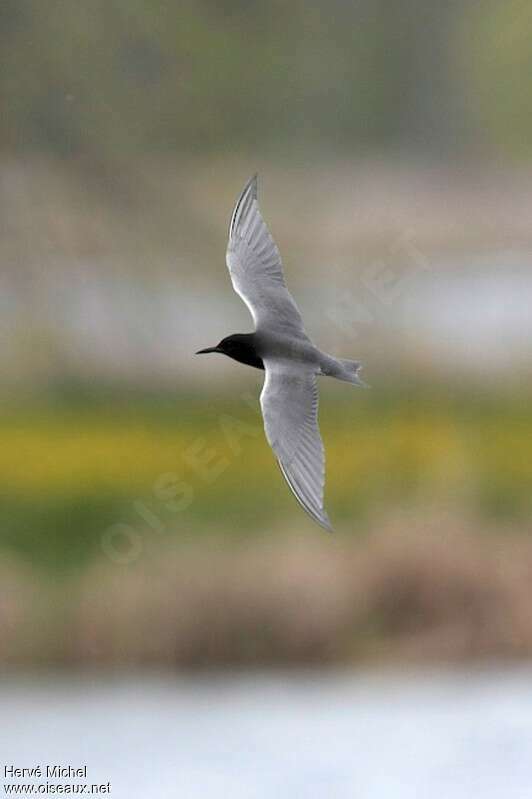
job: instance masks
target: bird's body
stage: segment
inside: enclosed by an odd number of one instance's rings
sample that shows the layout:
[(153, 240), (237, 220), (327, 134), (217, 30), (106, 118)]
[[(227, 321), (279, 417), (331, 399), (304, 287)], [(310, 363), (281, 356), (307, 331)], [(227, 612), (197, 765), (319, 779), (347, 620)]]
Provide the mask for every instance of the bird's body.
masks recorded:
[(300, 313), (285, 284), (279, 251), (261, 216), (257, 200), (257, 180), (255, 175), (246, 185), (235, 206), (229, 226), (229, 240), (226, 259), (234, 288), (249, 308), (255, 322), (254, 333), (234, 334), (225, 338), (215, 347), (206, 348), (199, 353), (219, 352), (245, 364), (265, 370), (266, 375), (260, 399), (267, 439), (275, 453), (282, 472), (296, 498), (314, 520), (326, 528), (331, 529), (323, 503), (324, 477), (324, 453), (317, 419), (318, 401), (317, 376), (330, 376), (357, 385), (364, 385), (358, 376), (360, 365), (358, 361), (339, 359), (322, 352), (312, 343), (305, 331)]

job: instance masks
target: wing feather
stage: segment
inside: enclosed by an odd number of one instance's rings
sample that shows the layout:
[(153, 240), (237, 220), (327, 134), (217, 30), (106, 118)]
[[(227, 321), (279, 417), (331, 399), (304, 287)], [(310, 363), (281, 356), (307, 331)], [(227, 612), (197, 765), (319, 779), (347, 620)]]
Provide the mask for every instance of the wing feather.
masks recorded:
[(266, 358), (265, 363), (266, 378), (260, 398), (264, 421), (266, 436), (276, 456), (283, 475), (297, 500), (316, 522), (327, 529), (332, 530), (324, 505), (325, 462), (324, 451), (318, 424), (318, 391), (316, 374), (311, 368), (301, 364)]
[(248, 181), (236, 203), (230, 221), (226, 260), (234, 289), (248, 307), (252, 315), (257, 330), (274, 330), (280, 334), (284, 333), (308, 340), (300, 313), (295, 302), (285, 284), (280, 253), (261, 215), (257, 198), (257, 175)]

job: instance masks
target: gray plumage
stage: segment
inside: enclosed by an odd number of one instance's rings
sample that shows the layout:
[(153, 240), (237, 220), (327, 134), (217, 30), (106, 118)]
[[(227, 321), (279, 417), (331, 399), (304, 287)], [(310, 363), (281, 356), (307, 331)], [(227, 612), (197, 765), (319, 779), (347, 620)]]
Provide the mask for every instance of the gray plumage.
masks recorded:
[[(327, 529), (332, 529), (324, 505), (325, 459), (318, 423), (318, 398), (317, 375), (326, 375), (358, 385), (365, 385), (358, 376), (360, 362), (337, 359), (322, 352), (314, 346), (305, 331), (301, 315), (285, 284), (280, 253), (260, 213), (257, 198), (257, 175), (246, 184), (231, 215), (226, 259), (234, 289), (249, 308), (255, 324), (255, 333), (225, 338), (217, 347), (204, 350), (222, 352), (256, 367), (260, 361), (265, 370), (265, 379), (260, 398), (266, 437), (276, 456), (283, 474), (296, 498), (313, 519)], [(234, 339), (243, 340), (237, 345), (253, 351), (252, 355), (233, 352)]]

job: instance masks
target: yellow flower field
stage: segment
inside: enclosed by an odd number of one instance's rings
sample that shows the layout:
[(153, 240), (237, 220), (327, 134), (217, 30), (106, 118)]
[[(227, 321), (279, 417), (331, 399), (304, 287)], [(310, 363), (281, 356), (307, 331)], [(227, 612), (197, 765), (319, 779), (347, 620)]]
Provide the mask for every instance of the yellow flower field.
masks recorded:
[[(5, 410), (0, 423), (0, 479), (3, 513), (0, 545), (19, 552), (35, 561), (80, 563), (98, 553), (102, 529), (117, 522), (168, 529), (175, 538), (201, 533), (249, 536), (297, 519), (307, 523), (281, 479), (262, 432), (258, 415), (250, 405), (206, 398), (166, 398), (163, 403), (114, 397), (108, 404), (49, 405)], [(321, 425), (327, 453), (327, 504), (341, 534), (363, 529), (365, 520), (391, 508), (439, 505), (490, 520), (528, 518), (531, 510), (532, 462), (529, 445), (532, 438), (532, 412), (527, 404), (501, 397), (480, 403), (474, 396), (411, 395), (368, 393), (340, 403), (322, 402)]]

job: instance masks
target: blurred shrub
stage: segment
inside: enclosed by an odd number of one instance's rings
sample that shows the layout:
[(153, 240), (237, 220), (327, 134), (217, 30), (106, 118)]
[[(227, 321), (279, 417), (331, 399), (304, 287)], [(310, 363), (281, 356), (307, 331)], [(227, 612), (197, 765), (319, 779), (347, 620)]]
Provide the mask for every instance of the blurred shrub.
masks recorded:
[(449, 515), (396, 514), (372, 527), (368, 540), (356, 542), (293, 532), (289, 538), (255, 538), (223, 550), (194, 544), (179, 550), (152, 551), (126, 566), (106, 562), (92, 566), (80, 579), (59, 581), (36, 579), (12, 563), (0, 573), (0, 664), (26, 664), (202, 668), (270, 665), (349, 664), (355, 662), (402, 660), (442, 663), (466, 660), (530, 658), (532, 651), (531, 597), (532, 548), (526, 535), (507, 539), (503, 548), (497, 540), (476, 535), (474, 528)]

